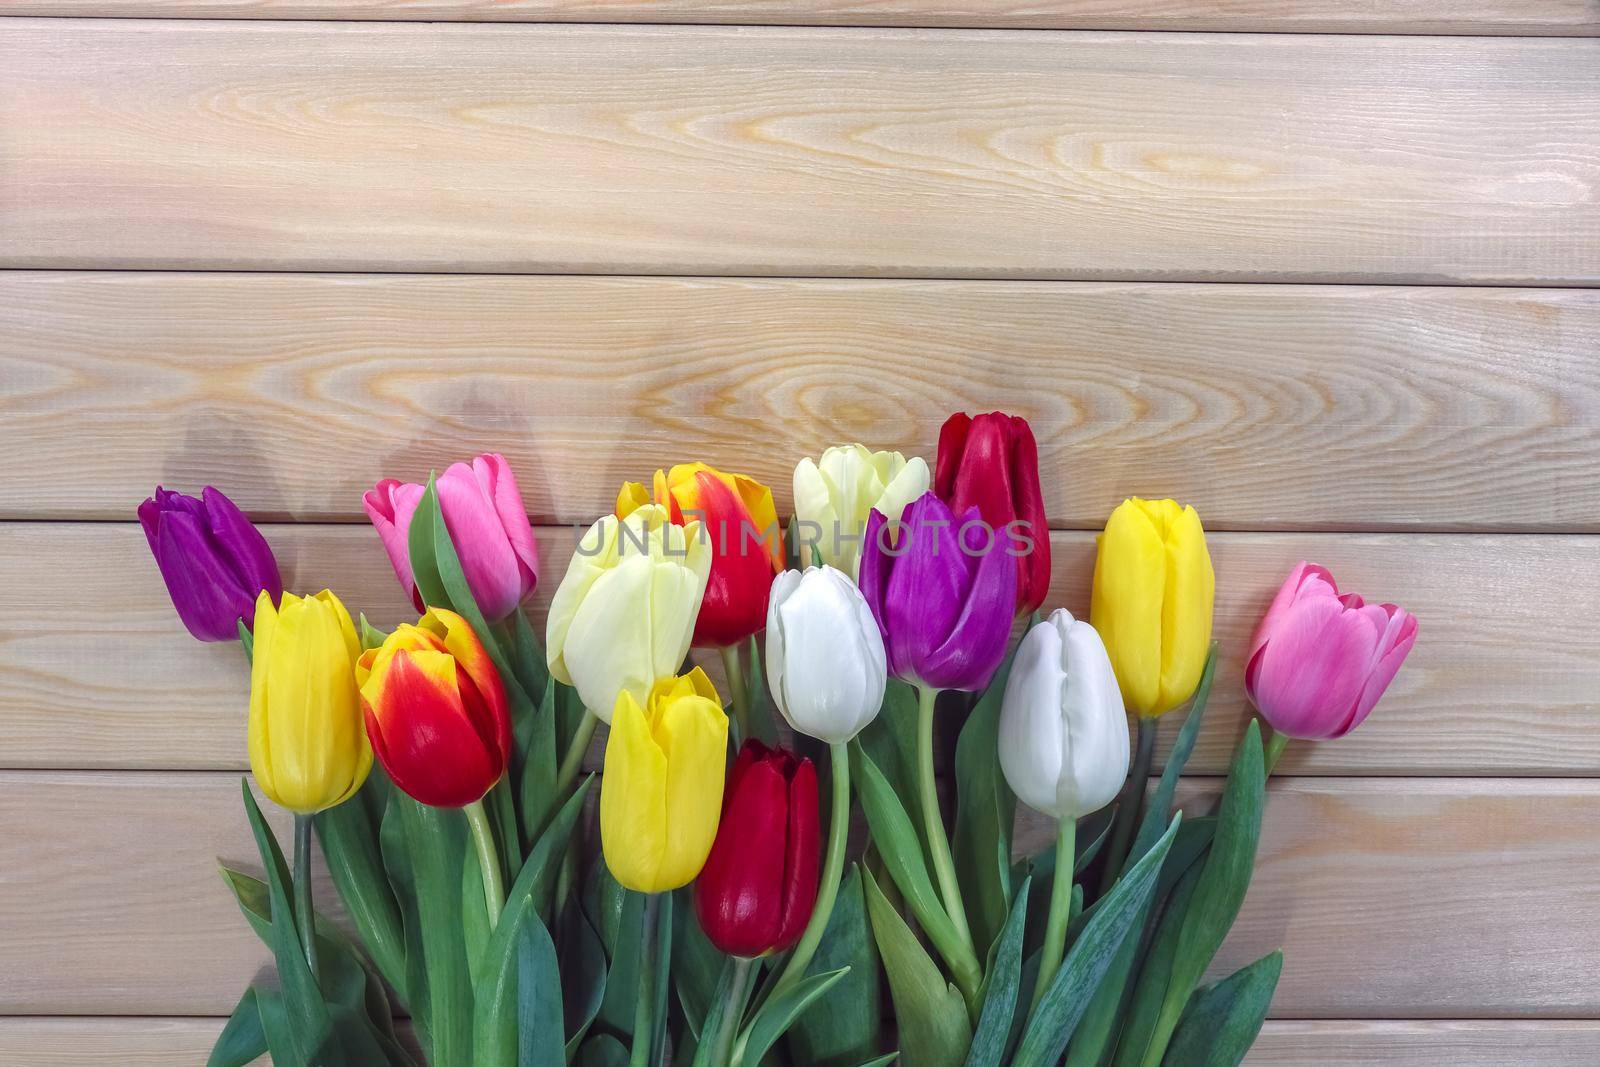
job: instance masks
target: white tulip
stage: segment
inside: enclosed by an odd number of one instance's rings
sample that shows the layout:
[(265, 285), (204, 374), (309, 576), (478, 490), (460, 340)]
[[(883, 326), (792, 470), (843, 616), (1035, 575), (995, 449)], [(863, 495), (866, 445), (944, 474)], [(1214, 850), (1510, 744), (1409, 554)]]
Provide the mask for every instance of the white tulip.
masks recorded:
[[(906, 506), (930, 489), (930, 473), (926, 461), (916, 456), (908, 461), (900, 452), (871, 451), (861, 444), (826, 448), (818, 462), (804, 457), (795, 468), (793, 483), (796, 517), (802, 524), (815, 524), (803, 532), (806, 538), (814, 538), (823, 561), (856, 579), (862, 550), (861, 538), (870, 510), (877, 509), (890, 519), (898, 519)], [(801, 544), (802, 561), (810, 562), (809, 545)]]
[(884, 698), (887, 673), (883, 637), (860, 590), (845, 573), (828, 566), (781, 572), (770, 588), (766, 635), (766, 668), (775, 703), (793, 729), (833, 745), (848, 742), (876, 718)]
[(1025, 804), (1058, 819), (1074, 819), (1103, 807), (1118, 795), (1128, 773), (1130, 756), (1129, 729), (1121, 693), (1102, 639), (1093, 627), (1060, 608), (1030, 630), (1019, 645), (1003, 697), (998, 733), (999, 763), (1012, 790)]

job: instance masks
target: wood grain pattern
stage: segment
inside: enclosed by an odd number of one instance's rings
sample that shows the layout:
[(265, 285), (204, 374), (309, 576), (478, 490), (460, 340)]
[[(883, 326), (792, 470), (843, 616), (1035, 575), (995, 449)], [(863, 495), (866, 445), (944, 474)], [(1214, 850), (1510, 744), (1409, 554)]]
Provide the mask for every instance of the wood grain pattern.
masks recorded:
[[(1600, 529), (1600, 290), (706, 279), (0, 272), (0, 430), (12, 467), (0, 491), (0, 516), (127, 518), (132, 487), (216, 482), (259, 517), (361, 520), (360, 494), (383, 476), (420, 474), (484, 449), (507, 452), (537, 521), (586, 522), (611, 507), (619, 482), (698, 456), (769, 481), (788, 515), (793, 461), (836, 441), (861, 440), (931, 457), (946, 412), (998, 408), (1029, 415), (1039, 440), (1048, 511), (1055, 526), (1097, 528), (1122, 495), (1171, 495), (1196, 504), (1211, 529)], [(82, 442), (96, 442), (95, 462), (82, 462)]]
[[(1600, 949), (1600, 899), (1592, 890), (1593, 842), (1600, 831), (1600, 783), (1548, 780), (1300, 779), (1275, 780), (1253, 888), (1218, 965), (1229, 970), (1281, 944), (1287, 961), (1273, 1010), (1278, 1017), (1593, 1017), (1600, 1009), (1589, 963)], [(238, 778), (231, 773), (29, 772), (0, 772), (0, 806), (26, 814), (34, 833), (0, 837), (8, 890), (0, 899), (0, 923), (11, 933), (0, 945), (0, 1014), (226, 1014), (245, 984), (268, 959), (213, 872), (218, 859), (247, 864), (254, 853), (238, 799)], [(1035, 848), (1046, 828), (1025, 818), (1018, 841)], [(1191, 780), (1190, 794), (1211, 794), (1220, 780)]]
[[(1600, 627), (1600, 576), (1591, 565), (1597, 540), (1587, 537), (1222, 534), (1210, 538), (1218, 577), (1216, 634), (1224, 652), (1209, 716), (1190, 768), (1201, 774), (1222, 771), (1246, 718), (1240, 659), (1261, 612), (1294, 562), (1309, 557), (1330, 567), (1347, 587), (1392, 598), (1419, 615), (1423, 636), (1377, 712), (1359, 730), (1336, 743), (1291, 746), (1281, 767), (1292, 774), (1596, 775), (1600, 762), (1600, 653), (1591, 637)], [(195, 643), (176, 621), (139, 529), (130, 525), (0, 524), (0, 677), (0, 760), (9, 767), (243, 768), (247, 677), (238, 647)], [(378, 625), (391, 626), (409, 610), (373, 532), (365, 527), (267, 526), (290, 587), (310, 591), (332, 582), (352, 610), (365, 610)], [(1088, 534), (1058, 534), (1053, 541), (1054, 582), (1047, 604), (1086, 612), (1094, 542)], [(570, 530), (540, 529), (544, 577), (535, 606), (538, 621), (572, 551)], [(1168, 745), (1181, 723), (1171, 716), (1161, 726), (1161, 744)]]
[(0, 0), (0, 15), (131, 18), (292, 19), (332, 20), (736, 24), (1087, 30), (1436, 34), (1447, 35), (1593, 35), (1600, 31), (1600, 14), (1590, 0), (1491, 0), (1459, 9), (1443, 9), (1433, 0), (1376, 0), (1358, 5), (1322, 0), (1078, 0), (1068, 3), (1028, 0), (631, 0)]
[[(1591, 1067), (1600, 1057), (1600, 1022), (1551, 1020), (1529, 1021), (1314, 1021), (1268, 1020), (1245, 1062), (1246, 1067), (1361, 1067), (1379, 1063), (1395, 1067), (1506, 1067), (1507, 1063), (1537, 1064), (1541, 1067)], [(118, 1018), (106, 1017), (0, 1018), (0, 1062), (39, 1067), (162, 1067), (203, 1062), (224, 1022), (216, 1017)]]
[(1600, 40), (1584, 39), (998, 33), (961, 31), (195, 22), (18, 19), (0, 41), (0, 267), (357, 269), (482, 271), (1591, 284), (1600, 278)]

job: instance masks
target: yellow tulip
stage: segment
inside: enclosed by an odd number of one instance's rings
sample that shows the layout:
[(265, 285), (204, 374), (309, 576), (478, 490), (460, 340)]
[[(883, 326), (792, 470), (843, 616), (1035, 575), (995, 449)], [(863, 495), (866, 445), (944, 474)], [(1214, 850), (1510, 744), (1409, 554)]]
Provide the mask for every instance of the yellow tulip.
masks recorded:
[(698, 523), (673, 526), (664, 507), (647, 503), (630, 512), (624, 520), (605, 515), (582, 536), (550, 606), (547, 628), (547, 662), (556, 681), (575, 687), (586, 708), (607, 722), (621, 692), (629, 692), (637, 703), (645, 702), (657, 680), (673, 676), (687, 654), (711, 565), (711, 546)]
[(1104, 641), (1128, 707), (1144, 717), (1158, 716), (1186, 701), (1197, 687), (1210, 646), (1213, 618), (1214, 574), (1198, 512), (1171, 500), (1150, 501), (1132, 498), (1115, 508), (1098, 542), (1090, 620)]
[(307, 598), (285, 593), (276, 609), (266, 591), (256, 601), (248, 733), (250, 766), (263, 793), (275, 803), (299, 814), (310, 814), (339, 805), (354, 795), (368, 775), (374, 757), (365, 729), (355, 669), (361, 648), (349, 614), (331, 590)]
[(600, 823), (604, 858), (615, 879), (625, 888), (646, 893), (666, 892), (684, 885), (697, 877), (711, 849), (719, 823), (725, 774), (728, 721), (710, 679), (697, 667), (687, 675), (662, 679), (653, 687), (643, 708), (627, 689), (618, 694), (607, 745), (601, 782)]

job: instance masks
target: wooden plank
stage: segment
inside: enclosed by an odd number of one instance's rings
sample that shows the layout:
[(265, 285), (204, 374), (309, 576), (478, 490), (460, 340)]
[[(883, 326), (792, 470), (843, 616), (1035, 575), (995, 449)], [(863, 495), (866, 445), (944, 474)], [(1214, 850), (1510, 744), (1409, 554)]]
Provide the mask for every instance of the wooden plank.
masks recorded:
[[(860, 440), (931, 457), (946, 412), (999, 408), (1030, 415), (1038, 440), (1053, 524), (1095, 529), (1124, 494), (1173, 495), (1195, 503), (1212, 529), (1600, 529), (1600, 290), (955, 282), (0, 272), (0, 377), (12, 383), (0, 412), (11, 472), (0, 491), (0, 516), (126, 519), (131, 487), (218, 483), (256, 516), (361, 520), (360, 493), (385, 475), (421, 473), (484, 449), (507, 450), (537, 521), (585, 522), (611, 506), (618, 483), (692, 456), (771, 482), (787, 516), (794, 459), (839, 441)], [(89, 440), (97, 446), (95, 463), (63, 463)]]
[[(1591, 565), (1597, 541), (1587, 537), (1222, 534), (1210, 538), (1218, 575), (1217, 634), (1223, 651), (1213, 703), (1190, 769), (1207, 774), (1223, 770), (1246, 716), (1240, 658), (1262, 610), (1295, 560), (1308, 557), (1330, 566), (1349, 588), (1390, 596), (1420, 616), (1422, 638), (1382, 705), (1362, 728), (1336, 743), (1290, 746), (1282, 767), (1294, 774), (1595, 775), (1600, 765), (1600, 653), (1591, 637), (1600, 627), (1600, 577)], [(177, 622), (138, 528), (128, 525), (0, 524), (0, 677), (0, 760), (10, 767), (243, 768), (247, 678), (237, 647), (195, 643)], [(389, 627), (409, 610), (372, 530), (360, 527), (271, 526), (266, 529), (292, 587), (310, 591), (331, 582), (351, 606)], [(1086, 611), (1094, 549), (1088, 534), (1058, 534), (1053, 543), (1054, 583), (1047, 605)], [(545, 577), (534, 604), (538, 620), (565, 566), (574, 535), (566, 529), (540, 529)], [(1181, 724), (1169, 716), (1160, 727), (1163, 749)]]
[(1600, 32), (1600, 17), (1589, 0), (1493, 0), (1462, 10), (1442, 10), (1434, 0), (1382, 0), (1355, 5), (1319, 0), (1079, 0), (1070, 4), (998, 0), (711, 0), (301, 0), (0, 0), (0, 15), (70, 17), (517, 22), (793, 25), (1015, 29), (1504, 35), (1593, 35)]
[[(1268, 1020), (1245, 1063), (1249, 1067), (1302, 1067), (1313, 1062), (1322, 1067), (1360, 1067), (1380, 1063), (1393, 1067), (1434, 1067), (1443, 1062), (1455, 1067), (1504, 1067), (1508, 1063), (1536, 1063), (1544, 1067), (1589, 1067), (1600, 1058), (1600, 1022), (1550, 1020), (1528, 1021), (1312, 1021)], [(26, 1063), (32, 1067), (158, 1067), (203, 1062), (224, 1022), (215, 1017), (0, 1017), (0, 1062)]]
[(20, 19), (0, 38), (0, 266), (741, 274), (1593, 284), (1600, 276), (1600, 214), (1591, 209), (1600, 152), (1600, 43), (1593, 39), (1375, 37), (648, 27), (339, 24)]
[[(1271, 1013), (1284, 1018), (1345, 1018), (1593, 1017), (1600, 1002), (1585, 976), (1600, 942), (1600, 896), (1577, 872), (1593, 868), (1594, 834), (1600, 830), (1600, 783), (1561, 779), (1273, 778), (1254, 876), (1241, 913), (1210, 972), (1219, 978), (1281, 946), (1286, 961)], [(1017, 851), (1034, 852), (1055, 839), (1055, 824), (1026, 809), (1018, 811)], [(1179, 800), (1207, 810), (1221, 787), (1221, 779), (1188, 779)]]
[[(1280, 1017), (1596, 1017), (1600, 1004), (1588, 963), (1600, 948), (1600, 898), (1591, 889), (1593, 842), (1600, 831), (1600, 783), (1538, 779), (1355, 779), (1275, 779), (1254, 886), (1219, 965), (1229, 970), (1280, 944), (1288, 957), (1273, 1011)], [(238, 797), (238, 779), (230, 773), (0, 771), (0, 804), (26, 814), (31, 832), (0, 837), (8, 890), (0, 899), (0, 919), (11, 934), (0, 946), (0, 1014), (223, 1014), (268, 958), (212, 872), (217, 861), (248, 862), (253, 853)], [(1024, 817), (1018, 840), (1033, 849), (1049, 834), (1038, 818)], [(1190, 793), (1211, 794), (1219, 779), (1191, 781)]]
[(1269, 1020), (1245, 1061), (1246, 1067), (1306, 1067), (1369, 1067), (1378, 1063), (1390, 1067), (1506, 1067), (1510, 1064), (1537, 1064), (1541, 1067), (1590, 1067), (1600, 1060), (1600, 1023), (1593, 1021), (1352, 1021), (1307, 1021)]

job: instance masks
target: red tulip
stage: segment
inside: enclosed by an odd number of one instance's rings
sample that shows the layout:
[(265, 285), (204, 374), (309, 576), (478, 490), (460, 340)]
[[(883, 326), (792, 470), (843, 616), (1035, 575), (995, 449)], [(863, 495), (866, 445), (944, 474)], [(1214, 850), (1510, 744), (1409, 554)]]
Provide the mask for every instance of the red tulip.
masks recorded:
[(433, 607), (415, 625), (403, 624), (380, 645), (361, 654), (356, 670), (368, 735), (378, 761), (401, 790), (425, 805), (460, 808), (480, 800), (504, 774), (511, 752), (511, 730), (507, 698), (498, 672), (476, 634), (460, 615)]
[(700, 923), (711, 942), (725, 954), (752, 958), (794, 946), (811, 917), (819, 885), (820, 843), (817, 778), (811, 762), (783, 749), (770, 749), (754, 738), (744, 743), (729, 775), (722, 817), (712, 849), (696, 883), (695, 904)]
[(983, 521), (998, 534), (1009, 534), (1013, 552), (1019, 552), (1016, 614), (1030, 614), (1045, 601), (1050, 578), (1050, 539), (1042, 497), (1036, 443), (1027, 420), (997, 412), (971, 416), (961, 413), (952, 414), (940, 430), (933, 490), (957, 516), (976, 506)]

